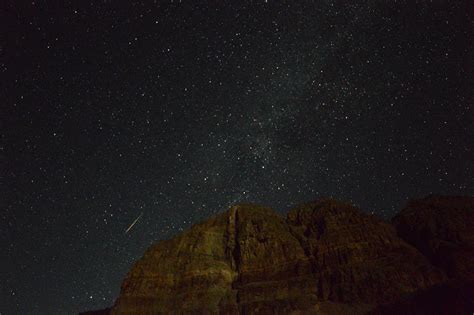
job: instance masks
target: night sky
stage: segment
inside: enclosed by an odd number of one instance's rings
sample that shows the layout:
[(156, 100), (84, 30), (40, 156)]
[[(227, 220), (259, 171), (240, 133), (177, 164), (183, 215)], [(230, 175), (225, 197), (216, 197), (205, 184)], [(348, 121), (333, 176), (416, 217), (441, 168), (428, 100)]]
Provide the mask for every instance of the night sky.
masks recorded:
[[(326, 195), (348, 201), (385, 219), (394, 215), (410, 199), (433, 193), (474, 195), (474, 116), (473, 17), (469, 1), (437, 1), (431, 3), (367, 1), (362, 6), (330, 1), (299, 5), (236, 1), (232, 4), (158, 3), (151, 1), (6, 1), (0, 5), (0, 314), (70, 314), (111, 305), (129, 268), (154, 241), (171, 237), (191, 225), (240, 202), (259, 202), (283, 213), (296, 204)], [(141, 215), (129, 232), (124, 232)]]

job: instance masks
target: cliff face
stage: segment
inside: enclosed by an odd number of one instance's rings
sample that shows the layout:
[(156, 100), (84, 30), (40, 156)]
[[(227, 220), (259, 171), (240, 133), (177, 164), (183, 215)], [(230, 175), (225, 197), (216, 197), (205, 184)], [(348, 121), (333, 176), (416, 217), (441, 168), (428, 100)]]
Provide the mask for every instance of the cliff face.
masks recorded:
[(445, 271), (449, 277), (461, 279), (474, 279), (474, 198), (468, 197), (451, 197), (431, 196), (423, 199), (411, 201), (392, 221), (400, 236), (407, 242), (413, 245), (428, 258), (432, 263)]
[(342, 204), (332, 200), (325, 201), (304, 205), (290, 212), (288, 216), (288, 223), (300, 240), (309, 258), (318, 283), (317, 290), (319, 299), (343, 302), (351, 304), (358, 303), (377, 304), (395, 300), (401, 295), (415, 291), (430, 286), (443, 280), (445, 276), (435, 268), (415, 249), (401, 240), (397, 235), (393, 227), (377, 218), (365, 214), (348, 204)]
[[(196, 225), (182, 234), (170, 240), (162, 241), (151, 247), (133, 267), (122, 284), (121, 293), (112, 309), (111, 314), (167, 314), (171, 313), (232, 314), (286, 314), (294, 312), (330, 314), (366, 313), (379, 305), (395, 305), (402, 297), (441, 285), (452, 275), (465, 274), (469, 268), (457, 258), (453, 258), (455, 268), (447, 267), (437, 261), (441, 246), (434, 246), (431, 240), (436, 239), (436, 244), (446, 241), (459, 245), (455, 257), (472, 250), (472, 235), (466, 222), (462, 227), (457, 225), (472, 214), (472, 206), (456, 206), (463, 210), (451, 212), (450, 207), (457, 202), (466, 205), (466, 200), (441, 200), (436, 203), (449, 210), (437, 211), (434, 215), (436, 224), (431, 223), (432, 213), (422, 214), (429, 207), (424, 200), (413, 202), (396, 217), (392, 226), (349, 205), (328, 199), (302, 205), (290, 211), (285, 219), (270, 209), (255, 205), (236, 205), (227, 212)], [(425, 222), (432, 233), (427, 237), (423, 226)], [(461, 216), (465, 219), (454, 219), (453, 216)]]
[(122, 284), (121, 293), (112, 310), (112, 314), (147, 314), (168, 313), (175, 310), (186, 311), (208, 310), (215, 313), (221, 305), (230, 304), (235, 304), (236, 295), (232, 285), (238, 275), (234, 263), (232, 247), (233, 241), (230, 237), (234, 235), (231, 217), (226, 213), (194, 226), (186, 232), (170, 240), (162, 241), (148, 249), (143, 258), (136, 262)]

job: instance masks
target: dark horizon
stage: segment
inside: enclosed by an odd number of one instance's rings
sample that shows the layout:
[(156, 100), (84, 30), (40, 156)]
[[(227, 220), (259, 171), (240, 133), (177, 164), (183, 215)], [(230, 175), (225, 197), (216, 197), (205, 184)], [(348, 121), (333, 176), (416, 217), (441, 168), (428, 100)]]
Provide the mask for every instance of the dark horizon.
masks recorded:
[(125, 274), (151, 243), (174, 236), (188, 227), (241, 201), (266, 205), (282, 213), (297, 204), (325, 196), (351, 201), (363, 210), (388, 220), (412, 198), (421, 198), (431, 194), (474, 196), (474, 111), (473, 22), (468, 1), (426, 3), (379, 3), (340, 5), (330, 0), (309, 4), (281, 4), (261, 2), (207, 5), (192, 3), (138, 2), (49, 3), (45, 0), (22, 3), (8, 1), (0, 6), (0, 24), (4, 33), (0, 40), (1, 93), (4, 105), (0, 113), (0, 245), (5, 251), (0, 278), (0, 314), (71, 314), (112, 305)]

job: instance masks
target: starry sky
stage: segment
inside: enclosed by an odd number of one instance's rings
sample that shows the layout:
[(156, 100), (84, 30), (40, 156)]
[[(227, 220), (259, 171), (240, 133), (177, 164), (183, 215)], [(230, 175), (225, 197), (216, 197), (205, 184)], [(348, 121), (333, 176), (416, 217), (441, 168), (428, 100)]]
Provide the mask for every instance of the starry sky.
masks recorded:
[[(72, 314), (111, 305), (130, 266), (154, 242), (174, 236), (191, 225), (242, 201), (266, 204), (282, 214), (296, 204), (325, 196), (351, 201), (365, 211), (387, 219), (394, 215), (409, 199), (433, 193), (474, 195), (474, 133), (473, 16), (469, 1), (368, 1), (358, 5), (328, 0), (305, 4), (265, 1), (222, 3), (135, 1), (6, 1), (0, 5), (0, 249), (0, 314)], [(128, 234), (126, 229), (140, 216)]]

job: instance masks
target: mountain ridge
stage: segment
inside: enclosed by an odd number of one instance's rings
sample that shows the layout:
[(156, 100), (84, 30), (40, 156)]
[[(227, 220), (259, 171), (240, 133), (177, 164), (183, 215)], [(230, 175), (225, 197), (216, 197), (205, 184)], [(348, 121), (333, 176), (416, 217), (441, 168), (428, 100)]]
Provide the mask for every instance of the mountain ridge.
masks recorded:
[[(383, 309), (397, 309), (398, 301), (449, 283), (457, 274), (470, 276), (469, 269), (471, 244), (470, 223), (457, 217), (472, 213), (474, 202), (472, 197), (438, 196), (411, 202), (389, 223), (366, 213), (348, 203), (329, 198), (324, 198), (294, 207), (285, 217), (266, 207), (254, 204), (236, 204), (227, 211), (195, 225), (174, 238), (153, 244), (133, 266), (122, 284), (120, 295), (113, 306), (104, 314), (183, 314), (188, 313), (211, 314), (286, 314), (294, 312), (308, 314), (365, 314)], [(442, 226), (447, 225), (454, 229), (463, 221), (463, 241), (456, 243), (460, 249), (452, 255), (457, 263), (449, 265), (452, 270), (432, 261), (434, 256), (427, 253), (413, 238), (421, 239), (405, 231), (417, 231), (410, 220), (404, 219), (417, 212), (415, 208), (425, 209), (440, 208), (439, 213), (450, 213), (450, 205), (457, 209), (453, 218), (442, 215), (443, 220), (434, 220), (438, 227), (433, 231), (445, 231)], [(425, 243), (430, 243), (431, 239), (424, 237)], [(431, 234), (439, 238), (445, 235)]]

